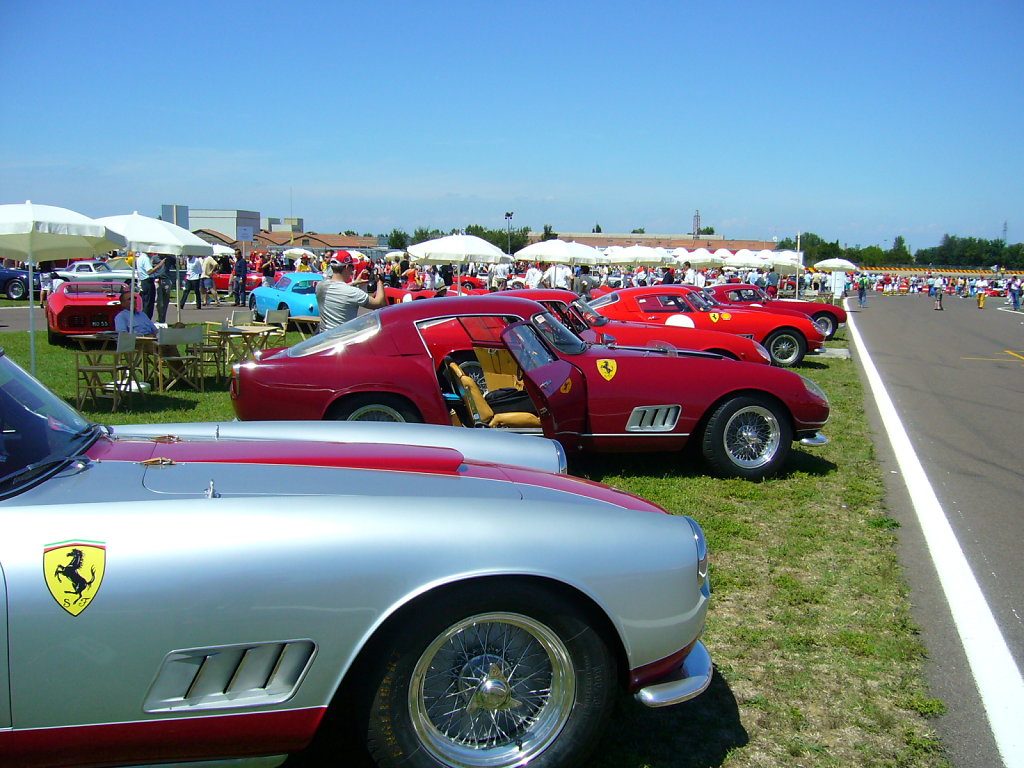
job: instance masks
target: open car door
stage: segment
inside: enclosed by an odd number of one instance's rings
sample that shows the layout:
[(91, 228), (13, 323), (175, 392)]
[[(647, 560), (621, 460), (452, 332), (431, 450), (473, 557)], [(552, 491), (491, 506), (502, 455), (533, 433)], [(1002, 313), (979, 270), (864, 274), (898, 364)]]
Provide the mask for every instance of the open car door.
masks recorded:
[(573, 364), (563, 359), (545, 343), (535, 327), (529, 321), (510, 324), (501, 334), (502, 341), (522, 370), (524, 385), (537, 406), (545, 435), (558, 441), (568, 450), (577, 450), (580, 433), (584, 431), (587, 420), (587, 397), (585, 380), (580, 370)]

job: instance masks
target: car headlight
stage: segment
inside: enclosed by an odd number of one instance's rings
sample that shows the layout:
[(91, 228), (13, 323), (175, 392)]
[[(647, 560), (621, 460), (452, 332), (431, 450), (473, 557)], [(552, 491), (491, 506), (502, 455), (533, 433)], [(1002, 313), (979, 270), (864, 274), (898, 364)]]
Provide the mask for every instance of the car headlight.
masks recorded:
[(814, 397), (820, 400), (825, 406), (829, 406), (829, 400), (823, 389), (810, 379), (801, 375), (801, 378), (807, 391)]
[(754, 341), (754, 345), (757, 352), (762, 358), (765, 363), (771, 364), (771, 357), (769, 353), (765, 347), (758, 342)]

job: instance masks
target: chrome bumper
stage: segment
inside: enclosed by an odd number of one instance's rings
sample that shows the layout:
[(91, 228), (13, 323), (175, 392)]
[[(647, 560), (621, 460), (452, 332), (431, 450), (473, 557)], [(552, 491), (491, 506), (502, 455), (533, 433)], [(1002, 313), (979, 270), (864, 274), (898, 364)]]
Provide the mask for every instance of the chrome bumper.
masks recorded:
[(820, 432), (816, 432), (813, 436), (803, 438), (799, 441), (801, 445), (812, 447), (817, 447), (825, 445), (829, 442), (828, 438)]
[(712, 660), (704, 645), (698, 640), (678, 672), (679, 678), (671, 681), (654, 684), (641, 689), (634, 694), (638, 701), (648, 707), (661, 707), (677, 704), (694, 698), (706, 690), (710, 684), (713, 672)]

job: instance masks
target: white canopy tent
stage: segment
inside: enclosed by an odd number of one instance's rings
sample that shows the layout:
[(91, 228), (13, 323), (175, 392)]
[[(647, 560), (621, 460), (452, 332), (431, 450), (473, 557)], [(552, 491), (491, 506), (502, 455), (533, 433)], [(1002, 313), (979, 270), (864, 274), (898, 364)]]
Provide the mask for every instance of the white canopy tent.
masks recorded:
[(35, 336), (35, 322), (34, 265), (41, 261), (87, 257), (125, 246), (125, 239), (105, 224), (65, 208), (35, 204), (28, 200), (23, 204), (0, 205), (0, 258), (9, 258), (28, 262), (28, 290), (30, 345), (30, 371), (34, 376), (36, 371)]

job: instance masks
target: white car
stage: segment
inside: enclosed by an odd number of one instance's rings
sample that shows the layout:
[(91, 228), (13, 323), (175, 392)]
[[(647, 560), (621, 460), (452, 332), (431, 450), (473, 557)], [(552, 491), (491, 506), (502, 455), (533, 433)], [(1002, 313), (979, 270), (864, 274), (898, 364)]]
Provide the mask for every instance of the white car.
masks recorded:
[(66, 267), (55, 271), (61, 278), (70, 282), (131, 282), (133, 274), (132, 270), (113, 270), (104, 262), (96, 260), (84, 260), (73, 262)]

